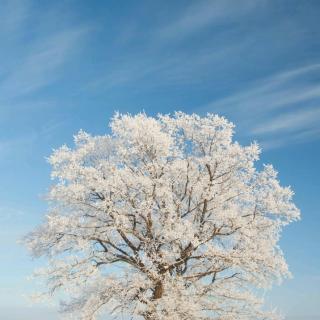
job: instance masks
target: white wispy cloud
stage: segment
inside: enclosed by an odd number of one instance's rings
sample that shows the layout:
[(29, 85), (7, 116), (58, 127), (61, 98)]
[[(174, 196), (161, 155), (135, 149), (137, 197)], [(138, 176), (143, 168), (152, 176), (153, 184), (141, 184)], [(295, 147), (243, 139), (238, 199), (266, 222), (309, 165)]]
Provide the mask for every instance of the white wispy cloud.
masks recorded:
[(234, 117), (239, 125), (240, 129), (248, 135), (256, 137), (262, 142), (263, 147), (268, 149), (280, 147), (286, 144), (299, 143), (320, 137), (320, 86), (317, 82), (315, 76), (319, 74), (320, 70), (320, 64), (311, 64), (306, 66), (284, 71), (259, 80), (238, 92), (235, 93), (228, 97), (213, 101), (198, 110), (212, 111)]
[[(233, 40), (228, 39), (228, 32), (233, 33), (233, 23), (247, 15), (254, 14), (255, 10), (263, 8), (266, 2), (262, 0), (245, 0), (240, 2), (233, 0), (203, 0), (188, 3), (179, 10), (172, 6), (172, 11), (167, 14), (158, 22), (153, 20), (146, 30), (145, 25), (128, 21), (130, 28), (126, 26), (120, 28), (118, 37), (111, 39), (108, 45), (108, 51), (116, 53), (109, 62), (105, 60), (101, 67), (102, 75), (95, 75), (86, 88), (101, 90), (130, 85), (140, 85), (143, 80), (143, 87), (147, 88), (159, 86), (193, 84), (205, 81), (213, 75), (208, 70), (214, 72), (229, 59), (239, 54), (245, 47), (250, 47), (249, 38), (237, 37)], [(212, 27), (222, 24), (229, 26), (221, 33), (213, 32), (200, 43), (185, 47), (179, 47), (182, 41), (187, 39), (191, 36), (201, 36)], [(144, 81), (151, 77), (153, 81)], [(170, 48), (167, 53), (166, 47)]]
[(256, 134), (277, 133), (281, 131), (288, 131), (290, 132), (307, 128), (309, 130), (315, 127), (320, 129), (320, 108), (312, 108), (314, 109), (306, 110), (294, 111), (283, 115), (279, 115), (268, 121), (262, 123), (252, 129), (252, 133)]
[(0, 2), (0, 43), (1, 47), (0, 54), (1, 65), (0, 72), (0, 110), (6, 108), (8, 104), (13, 109), (15, 105), (20, 106), (16, 101), (22, 97), (25, 102), (26, 94), (38, 92), (46, 86), (52, 83), (61, 77), (67, 74), (67, 68), (68, 64), (84, 45), (88, 35), (92, 29), (93, 25), (90, 21), (74, 21), (73, 16), (72, 7), (66, 3), (62, 3), (53, 5), (49, 3), (44, 6), (33, 0), (4, 0)]
[(257, 1), (247, 0), (243, 1), (225, 0), (212, 0), (210, 1), (197, 1), (186, 7), (182, 12), (166, 25), (161, 26), (155, 34), (155, 38), (159, 41), (182, 39), (211, 25), (222, 23), (227, 23), (250, 12), (258, 6), (264, 3), (264, 1)]
[[(72, 19), (72, 8), (66, 3), (52, 6), (49, 2), (44, 8), (33, 0), (5, 0), (0, 2), (0, 58), (1, 62), (0, 75), (0, 124), (1, 128), (0, 145), (0, 162), (8, 161), (12, 157), (27, 157), (31, 156), (34, 145), (40, 141), (46, 141), (60, 129), (62, 121), (60, 119), (43, 117), (43, 125), (30, 120), (34, 116), (35, 120), (38, 116), (40, 110), (44, 116), (47, 110), (57, 107), (58, 98), (45, 89), (59, 80), (65, 81), (74, 75), (69, 74), (69, 63), (73, 63), (74, 58), (79, 56), (85, 48), (86, 41), (94, 26), (89, 20), (81, 21)], [(17, 128), (13, 133), (10, 129), (10, 123)]]
[(251, 86), (244, 88), (241, 92), (237, 92), (228, 97), (210, 103), (205, 106), (207, 108), (213, 108), (230, 109), (244, 111), (263, 112), (308, 100), (316, 98), (320, 98), (320, 85), (307, 82), (303, 82), (312, 74), (320, 71), (320, 64), (314, 64), (287, 71), (281, 72), (266, 78), (255, 81)]
[(205, 77), (207, 73), (208, 66), (221, 62), (227, 54), (236, 49), (236, 45), (225, 48), (219, 48), (214, 50), (211, 48), (195, 53), (184, 53), (178, 52), (169, 56), (163, 55), (141, 55), (137, 54), (127, 55), (123, 55), (120, 59), (113, 61), (104, 68), (104, 74), (91, 81), (86, 88), (93, 89), (97, 88), (109, 89), (126, 85), (133, 86), (137, 85), (141, 86), (141, 82), (149, 78), (153, 81), (145, 81), (143, 84), (144, 88), (156, 87), (160, 85), (165, 86), (197, 83)]
[(71, 56), (73, 50), (77, 49), (83, 39), (83, 37), (88, 30), (81, 26), (80, 28), (68, 29), (51, 35), (44, 39), (42, 38), (32, 45), (31, 48), (22, 59), (22, 61), (15, 66), (4, 80), (0, 82), (0, 96), (1, 100), (8, 99), (14, 97), (14, 98), (37, 90), (47, 85), (57, 79), (62, 66), (66, 63)]
[(268, 137), (259, 139), (259, 142), (263, 149), (263, 150), (267, 150), (280, 148), (289, 145), (291, 145), (303, 143), (307, 141), (312, 141), (316, 140), (320, 138), (320, 128), (316, 128), (308, 129), (304, 128), (302, 131), (289, 134), (285, 135), (277, 135), (272, 138)]
[[(22, 134), (15, 137), (4, 138), (0, 138), (0, 163), (5, 160), (9, 160), (15, 153), (19, 158), (22, 154), (26, 158), (33, 155), (33, 149), (35, 145), (41, 143), (51, 141), (54, 136), (58, 131), (62, 129), (65, 124), (64, 120), (57, 121), (49, 119), (38, 128), (30, 129)], [(2, 210), (0, 206), (0, 215)]]
[[(139, 91), (169, 86), (196, 85), (201, 83), (212, 82), (212, 78), (217, 79), (219, 72), (223, 72), (223, 67), (230, 63), (233, 58), (239, 56), (247, 50), (251, 44), (251, 39), (247, 37), (230, 41), (226, 35), (218, 35), (220, 43), (218, 44), (212, 41), (211, 37), (200, 44), (188, 47), (188, 48), (176, 46), (168, 52), (162, 46), (167, 41), (161, 38), (162, 30), (168, 27), (164, 22), (160, 27), (154, 25), (150, 26), (150, 33), (154, 35), (152, 42), (148, 37), (143, 37), (144, 33), (137, 26), (135, 29), (137, 33), (131, 34), (131, 37), (139, 38), (139, 45), (137, 49), (130, 41), (128, 47), (123, 47), (120, 44), (121, 51), (119, 51), (119, 46), (118, 42), (114, 43), (110, 41), (108, 50), (116, 52), (112, 59), (105, 61), (101, 64), (100, 75), (96, 73), (84, 88), (91, 89), (95, 91), (112, 89), (122, 87), (123, 91), (130, 87), (139, 87)], [(192, 28), (193, 31), (189, 30), (185, 30), (185, 37), (190, 33), (201, 34), (202, 29)], [(217, 35), (213, 31), (212, 38)], [(208, 2), (203, 2), (204, 3), (209, 6)], [(179, 42), (177, 38), (175, 43)], [(174, 15), (178, 15), (175, 11)]]

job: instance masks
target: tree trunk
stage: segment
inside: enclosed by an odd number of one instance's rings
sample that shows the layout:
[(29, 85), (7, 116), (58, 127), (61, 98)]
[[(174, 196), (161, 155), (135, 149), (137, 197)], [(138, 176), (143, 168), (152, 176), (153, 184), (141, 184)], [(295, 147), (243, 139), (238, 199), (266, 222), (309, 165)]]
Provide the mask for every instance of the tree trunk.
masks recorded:
[(155, 299), (153, 300), (161, 298), (163, 294), (163, 285), (160, 279), (156, 284), (153, 295), (153, 299)]
[[(160, 299), (162, 297), (163, 293), (164, 290), (163, 285), (161, 280), (158, 280), (156, 283), (153, 294), (152, 298), (153, 300)], [(145, 320), (156, 320), (154, 316), (154, 312), (150, 311), (148, 311), (143, 315)]]

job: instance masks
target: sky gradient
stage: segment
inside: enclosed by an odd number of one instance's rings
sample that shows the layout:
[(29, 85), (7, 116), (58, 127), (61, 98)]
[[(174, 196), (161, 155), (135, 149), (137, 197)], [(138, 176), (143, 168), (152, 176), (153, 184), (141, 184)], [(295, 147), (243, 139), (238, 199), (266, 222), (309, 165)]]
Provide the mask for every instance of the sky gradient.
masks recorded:
[(254, 140), (261, 144), (263, 150), (260, 163), (272, 163), (278, 171), (282, 185), (291, 185), (296, 194), (295, 202), (301, 210), (302, 220), (286, 228), (280, 243), (294, 277), (268, 293), (268, 304), (276, 307), (291, 320), (320, 320), (319, 302), (320, 298), (320, 206), (319, 202), (320, 180), (320, 31), (319, 23), (320, 1), (277, 0), (143, 1), (58, 1), (2, 0), (0, 4), (0, 228), (0, 317), (4, 320), (52, 320), (59, 319), (53, 308), (42, 305), (31, 305), (25, 297), (35, 290), (35, 283), (26, 279), (34, 268), (42, 265), (42, 261), (32, 261), (17, 240), (40, 223), (47, 206), (42, 199), (50, 185), (50, 168), (45, 159), (55, 149), (65, 143), (71, 145), (73, 134), (82, 129), (93, 134), (109, 133), (108, 122), (114, 111), (136, 113), (144, 110), (149, 116), (178, 110), (204, 115), (208, 112), (224, 115), (236, 125), (236, 139), (244, 145)]

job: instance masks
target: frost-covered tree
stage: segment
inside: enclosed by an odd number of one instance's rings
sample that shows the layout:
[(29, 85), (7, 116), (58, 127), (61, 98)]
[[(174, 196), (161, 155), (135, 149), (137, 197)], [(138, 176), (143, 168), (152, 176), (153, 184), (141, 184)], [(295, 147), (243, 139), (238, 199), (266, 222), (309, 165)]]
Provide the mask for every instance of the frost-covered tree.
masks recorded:
[(48, 195), (50, 210), (43, 224), (24, 238), (34, 257), (49, 257), (49, 267), (40, 273), (47, 278), (48, 293), (63, 292), (62, 310), (84, 320), (95, 319), (98, 314), (104, 312), (116, 315), (126, 314), (133, 319), (174, 320), (212, 319), (219, 320), (276, 319), (274, 312), (264, 312), (262, 306), (262, 293), (274, 283), (288, 276), (289, 272), (278, 242), (282, 227), (299, 217), (299, 211), (292, 202), (292, 191), (279, 185), (276, 172), (271, 165), (265, 165), (261, 171), (256, 170), (254, 165), (259, 156), (259, 147), (255, 144), (244, 147), (232, 141), (233, 125), (224, 118), (210, 114), (205, 117), (177, 112), (174, 116), (160, 115), (156, 118), (140, 114), (134, 116), (116, 114), (111, 122), (111, 135), (93, 136), (81, 131), (75, 137), (75, 146), (71, 149), (66, 146), (54, 151), (49, 161), (53, 168), (52, 173), (53, 185)]

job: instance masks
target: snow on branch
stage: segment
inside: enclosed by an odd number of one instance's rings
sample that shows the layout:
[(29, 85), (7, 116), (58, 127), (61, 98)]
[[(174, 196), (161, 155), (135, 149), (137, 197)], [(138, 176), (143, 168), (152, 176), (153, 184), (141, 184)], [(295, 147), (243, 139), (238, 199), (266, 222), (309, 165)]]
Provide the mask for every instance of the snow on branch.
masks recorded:
[(50, 260), (49, 267), (42, 272), (47, 281), (49, 294), (65, 292), (68, 298), (62, 302), (62, 311), (83, 320), (95, 319), (99, 313), (104, 312), (118, 316), (122, 314), (131, 315), (134, 319), (161, 320), (213, 319), (220, 320), (275, 319), (277, 314), (262, 312), (263, 301), (259, 296), (260, 289), (270, 288), (272, 283), (290, 275), (284, 257), (277, 243), (283, 226), (299, 218), (299, 211), (292, 202), (293, 191), (280, 186), (276, 171), (268, 164), (260, 172), (254, 168), (260, 152), (257, 143), (244, 147), (232, 141), (234, 125), (224, 118), (210, 114), (205, 117), (177, 112), (172, 116), (163, 114), (153, 119), (145, 114), (129, 115), (115, 114), (110, 125), (112, 134), (103, 136), (92, 136), (82, 131), (75, 136), (75, 147), (64, 146), (54, 151), (49, 160), (52, 167), (53, 185), (48, 195), (50, 209), (43, 224), (25, 237), (26, 244), (35, 257), (45, 256)]

